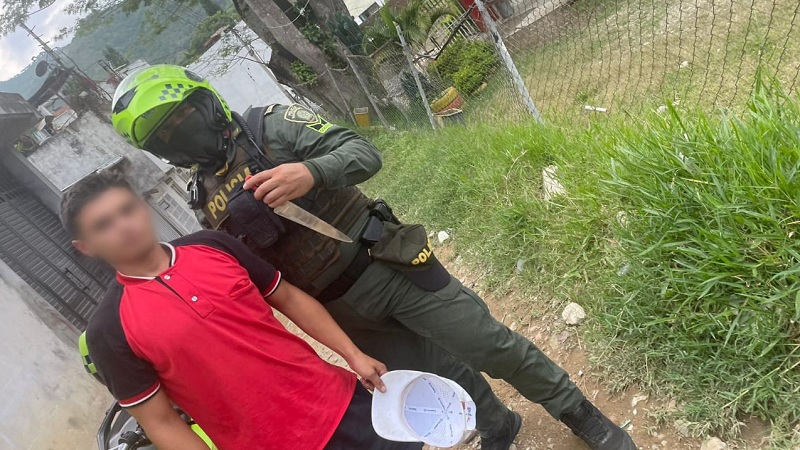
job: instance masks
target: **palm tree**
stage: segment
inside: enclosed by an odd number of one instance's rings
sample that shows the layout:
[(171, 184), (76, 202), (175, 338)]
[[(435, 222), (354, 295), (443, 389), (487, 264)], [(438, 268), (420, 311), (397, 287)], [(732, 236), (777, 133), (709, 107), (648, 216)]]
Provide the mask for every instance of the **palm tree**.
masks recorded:
[(441, 19), (457, 15), (457, 10), (450, 4), (429, 8), (426, 4), (426, 0), (411, 0), (406, 7), (396, 12), (387, 7), (383, 7), (380, 11), (380, 20), (366, 29), (363, 46), (367, 54), (372, 54), (376, 52), (392, 54), (400, 50), (400, 41), (396, 31), (395, 24), (399, 25), (407, 42), (412, 46), (419, 45), (424, 45), (427, 41), (437, 22)]

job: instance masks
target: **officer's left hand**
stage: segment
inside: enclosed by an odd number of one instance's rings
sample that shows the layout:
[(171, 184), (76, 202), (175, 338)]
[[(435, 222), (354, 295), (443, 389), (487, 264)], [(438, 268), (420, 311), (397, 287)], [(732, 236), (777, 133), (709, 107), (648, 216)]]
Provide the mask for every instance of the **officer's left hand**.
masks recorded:
[(287, 163), (272, 169), (257, 173), (244, 182), (244, 189), (255, 189), (254, 194), (256, 199), (262, 200), (271, 207), (275, 208), (295, 199), (303, 196), (314, 187), (314, 179), (308, 168), (303, 163)]

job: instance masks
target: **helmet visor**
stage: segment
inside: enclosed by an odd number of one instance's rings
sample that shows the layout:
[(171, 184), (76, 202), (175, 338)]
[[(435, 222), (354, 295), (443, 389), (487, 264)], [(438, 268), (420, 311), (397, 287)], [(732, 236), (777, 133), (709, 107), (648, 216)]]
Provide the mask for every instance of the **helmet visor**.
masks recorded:
[(221, 152), (223, 144), (221, 132), (210, 125), (202, 112), (189, 102), (184, 102), (172, 111), (169, 115), (153, 132), (144, 145), (144, 149), (176, 166), (188, 168), (196, 164), (203, 166), (216, 165), (226, 157)]

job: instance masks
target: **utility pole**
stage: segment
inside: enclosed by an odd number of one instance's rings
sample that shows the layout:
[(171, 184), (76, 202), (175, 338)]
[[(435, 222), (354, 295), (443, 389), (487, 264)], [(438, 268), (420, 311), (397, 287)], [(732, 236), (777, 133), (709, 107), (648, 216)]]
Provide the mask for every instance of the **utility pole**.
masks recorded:
[(37, 41), (42, 49), (55, 60), (57, 64), (66, 70), (70, 70), (70, 68), (66, 66), (62, 60), (54, 50), (34, 32), (34, 30), (28, 27), (24, 22), (19, 25), (32, 37)]
[(78, 74), (82, 81), (89, 84), (88, 89), (92, 91), (102, 99), (107, 101), (111, 100), (111, 96), (97, 85), (74, 61), (65, 54), (64, 55), (73, 63), (72, 67), (66, 65), (63, 60), (54, 49), (53, 49), (35, 33), (33, 29), (27, 26), (24, 22), (19, 25), (23, 29), (32, 37), (37, 41), (40, 46), (63, 70), (68, 71), (72, 75)]

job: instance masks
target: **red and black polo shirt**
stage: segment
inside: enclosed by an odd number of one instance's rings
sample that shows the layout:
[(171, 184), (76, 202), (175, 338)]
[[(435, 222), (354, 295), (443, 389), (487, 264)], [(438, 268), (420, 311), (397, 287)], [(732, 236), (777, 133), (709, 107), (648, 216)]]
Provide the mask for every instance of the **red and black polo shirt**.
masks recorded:
[(287, 331), (275, 317), (265, 299), (277, 289), (281, 280), (281, 274), (237, 240), (222, 232), (202, 231), (164, 245), (172, 255), (171, 267), (157, 277), (134, 277), (121, 274), (91, 319), (86, 333), (90, 354), (108, 388), (122, 406), (130, 407), (144, 402), (161, 389), (202, 427), (221, 450), (260, 449), (322, 449), (335, 431), (353, 395), (356, 378), (352, 373), (323, 361), (305, 341)]

